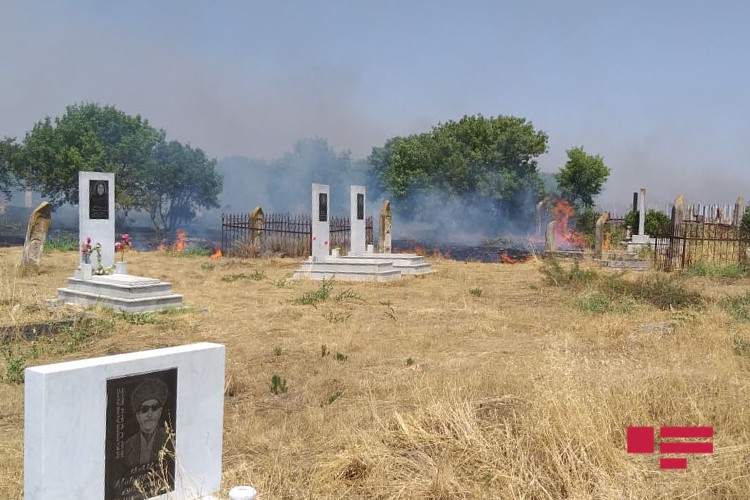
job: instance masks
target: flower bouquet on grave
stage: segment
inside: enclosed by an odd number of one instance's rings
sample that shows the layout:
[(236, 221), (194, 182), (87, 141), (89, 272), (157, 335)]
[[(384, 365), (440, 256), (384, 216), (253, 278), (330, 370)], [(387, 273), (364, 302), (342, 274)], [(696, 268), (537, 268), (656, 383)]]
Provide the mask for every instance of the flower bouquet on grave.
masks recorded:
[(121, 261), (115, 263), (116, 269), (116, 274), (127, 274), (127, 264), (124, 260), (124, 253), (129, 249), (131, 245), (131, 241), (128, 233), (121, 235), (120, 241), (115, 244), (115, 251), (121, 255)]
[(102, 248), (101, 243), (97, 242), (93, 249), (96, 253), (97, 257), (97, 264), (93, 270), (93, 275), (108, 275), (114, 273), (115, 265), (105, 268), (103, 265), (101, 252)]
[(85, 241), (81, 243), (81, 248), (82, 262), (90, 265), (90, 257), (93, 250), (90, 237), (87, 237)]

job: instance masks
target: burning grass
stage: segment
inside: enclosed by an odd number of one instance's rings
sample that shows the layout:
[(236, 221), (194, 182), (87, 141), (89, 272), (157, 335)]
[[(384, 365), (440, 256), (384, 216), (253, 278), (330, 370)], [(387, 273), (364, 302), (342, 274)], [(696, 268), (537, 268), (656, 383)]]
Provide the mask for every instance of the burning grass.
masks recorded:
[[(593, 322), (590, 311), (574, 308), (569, 296), (607, 286), (634, 294), (636, 278), (562, 267), (565, 286), (538, 286), (542, 263), (535, 261), (510, 266), (431, 259), (435, 274), (385, 284), (288, 281), (299, 260), (186, 259), (152, 252), (129, 255), (131, 273), (168, 279), (193, 309), (178, 314), (128, 319), (99, 310), (91, 313), (112, 325), (105, 335), (89, 337), (72, 350), (40, 349), (25, 362), (30, 365), (203, 341), (221, 342), (227, 346), (223, 495), (235, 484), (253, 484), (265, 498), (732, 498), (750, 498), (750, 414), (747, 410), (747, 381), (750, 374), (750, 323), (725, 313), (716, 300), (708, 300), (701, 309), (669, 310), (642, 300), (630, 315), (602, 313)], [(20, 248), (0, 249), (0, 313), (4, 319), (13, 310), (17, 321), (43, 320), (63, 312), (39, 306), (63, 284), (78, 260), (75, 252), (54, 252), (43, 257), (40, 277), (17, 278), (7, 272), (20, 259)], [(658, 471), (658, 455), (628, 455), (625, 446), (626, 427), (634, 425), (710, 425), (716, 428), (713, 456), (690, 456), (688, 471)], [(23, 455), (23, 385), (0, 382), (0, 498), (21, 498)], [(690, 290), (700, 284), (706, 295), (720, 298), (726, 287), (707, 278), (685, 277), (678, 285)], [(265, 273), (265, 279), (222, 282), (225, 275), (257, 272)], [(730, 284), (734, 296), (750, 293), (750, 283), (741, 278)], [(671, 324), (670, 335), (655, 335), (648, 325)], [(315, 297), (315, 307), (294, 304), (301, 297)], [(30, 349), (30, 343), (17, 341), (13, 349)], [(0, 359), (0, 371), (7, 370), (7, 361)], [(482, 289), (481, 298), (466, 291)]]

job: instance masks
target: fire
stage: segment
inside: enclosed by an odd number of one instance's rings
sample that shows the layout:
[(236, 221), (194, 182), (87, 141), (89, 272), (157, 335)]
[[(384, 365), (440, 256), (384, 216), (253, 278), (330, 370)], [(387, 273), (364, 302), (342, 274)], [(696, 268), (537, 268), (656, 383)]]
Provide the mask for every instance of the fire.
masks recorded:
[(215, 259), (220, 259), (223, 255), (220, 248), (217, 248), (215, 252), (210, 256), (210, 259), (217, 260)]
[(587, 248), (589, 245), (585, 235), (568, 229), (568, 225), (569, 219), (575, 214), (574, 210), (567, 201), (563, 200), (554, 205), (550, 212), (557, 222), (555, 229), (555, 240), (562, 246), (583, 248)]
[(165, 252), (166, 250), (166, 246), (162, 243), (163, 244), (159, 244), (158, 249), (159, 252)]
[(427, 254), (427, 250), (424, 248), (419, 246), (415, 246), (413, 250), (413, 253), (419, 256), (426, 256)]
[(508, 255), (507, 251), (504, 251), (500, 256), (500, 261), (504, 264), (509, 264), (522, 263), (527, 261), (531, 258), (529, 256), (521, 258), (514, 258)]
[(182, 253), (184, 250), (187, 234), (183, 231), (178, 229), (176, 232), (177, 236), (177, 240), (173, 246), (172, 250), (177, 253)]
[(603, 237), (602, 246), (602, 250), (606, 252), (610, 250), (611, 248), (611, 233), (606, 233), (604, 239)]

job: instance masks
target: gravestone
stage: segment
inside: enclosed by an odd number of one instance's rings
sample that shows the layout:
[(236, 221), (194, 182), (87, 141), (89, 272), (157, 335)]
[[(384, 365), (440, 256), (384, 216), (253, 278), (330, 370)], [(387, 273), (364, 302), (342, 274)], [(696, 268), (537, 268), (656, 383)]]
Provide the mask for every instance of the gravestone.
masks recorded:
[[(209, 498), (220, 489), (221, 475), (225, 347), (219, 344), (199, 343), (189, 345), (33, 367), (25, 370), (24, 461), (24, 500), (69, 499), (133, 500), (155, 497), (167, 499)], [(144, 496), (139, 490), (150, 493)]]
[(542, 200), (537, 203), (536, 208), (535, 215), (535, 219), (536, 235), (541, 236), (542, 219), (542, 215), (544, 204), (546, 200)]
[(739, 228), (741, 225), (742, 217), (744, 209), (744, 199), (742, 196), (738, 196), (735, 205), (733, 219), (732, 223), (734, 226)]
[[(115, 259), (115, 174), (98, 172), (79, 172), (79, 241), (83, 242), (90, 236), (93, 246), (100, 242), (101, 248), (102, 266), (106, 268), (114, 265)], [(95, 251), (91, 258), (91, 263), (97, 267)]]
[(637, 198), (638, 208), (638, 223), (637, 234), (633, 234), (631, 237), (631, 244), (628, 251), (635, 249), (639, 245), (645, 245), (650, 244), (651, 240), (649, 236), (645, 234), (646, 203), (645, 201), (646, 193), (646, 189), (641, 187), (640, 192)]
[(26, 236), (21, 259), (21, 270), (22, 274), (32, 271), (37, 272), (39, 268), (42, 254), (51, 221), (51, 205), (47, 202), (43, 202), (34, 210), (29, 219)]
[(351, 206), (350, 221), (350, 248), (349, 255), (355, 256), (364, 254), (366, 249), (366, 231), (365, 208), (366, 199), (365, 194), (366, 191), (364, 186), (351, 186), (350, 191)]
[(328, 185), (312, 184), (312, 246), (311, 257), (315, 260), (323, 261), (329, 258), (330, 254), (330, 222), (329, 218), (330, 198), (330, 188)]
[(380, 237), (379, 239), (380, 251), (383, 253), (391, 253), (392, 249), (392, 214), (390, 201), (386, 200), (380, 213), (380, 224), (379, 233)]
[(597, 220), (595, 226), (595, 241), (594, 258), (599, 259), (603, 258), (604, 227), (609, 217), (609, 213), (604, 211)]
[(545, 237), (545, 252), (552, 252), (556, 251), (555, 234), (555, 230), (557, 223), (556, 219), (549, 222), (546, 228)]

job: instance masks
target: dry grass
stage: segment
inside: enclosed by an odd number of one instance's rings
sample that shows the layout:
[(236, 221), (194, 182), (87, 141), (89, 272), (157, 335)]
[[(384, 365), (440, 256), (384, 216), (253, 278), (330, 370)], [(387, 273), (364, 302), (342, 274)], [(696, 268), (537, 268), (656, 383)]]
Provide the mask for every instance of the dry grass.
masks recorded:
[[(329, 298), (314, 305), (294, 305), (295, 299), (319, 289), (320, 283), (287, 281), (299, 261), (289, 259), (251, 260), (184, 258), (152, 253), (128, 256), (131, 273), (166, 279), (194, 310), (186, 314), (164, 316), (148, 324), (133, 324), (117, 317), (110, 334), (95, 338), (70, 354), (43, 348), (31, 365), (206, 340), (227, 345), (223, 494), (237, 484), (253, 484), (265, 498), (474, 498), (543, 499), (750, 498), (750, 378), (750, 353), (736, 348), (738, 338), (750, 341), (750, 324), (733, 319), (711, 300), (703, 311), (670, 311), (639, 303), (632, 312), (594, 314), (576, 309), (569, 289), (544, 286), (537, 261), (514, 265), (483, 264), (431, 259), (435, 275), (405, 278), (392, 284), (334, 283)], [(0, 315), (13, 321), (62, 315), (42, 307), (44, 298), (53, 298), (77, 260), (75, 253), (52, 252), (43, 259), (41, 276), (16, 279), (11, 271), (21, 249), (0, 249)], [(689, 457), (688, 471), (658, 471), (658, 457), (626, 454), (625, 429), (632, 425), (713, 425), (716, 430), (714, 455)], [(0, 383), (0, 498), (21, 498), (23, 453), (23, 385)], [(726, 284), (719, 280), (692, 278), (711, 297), (723, 297)], [(225, 282), (222, 276), (263, 271), (264, 279)], [(731, 281), (733, 295), (750, 291), (750, 281), (744, 278)], [(286, 380), (287, 391), (273, 394), (269, 385), (274, 374)]]

